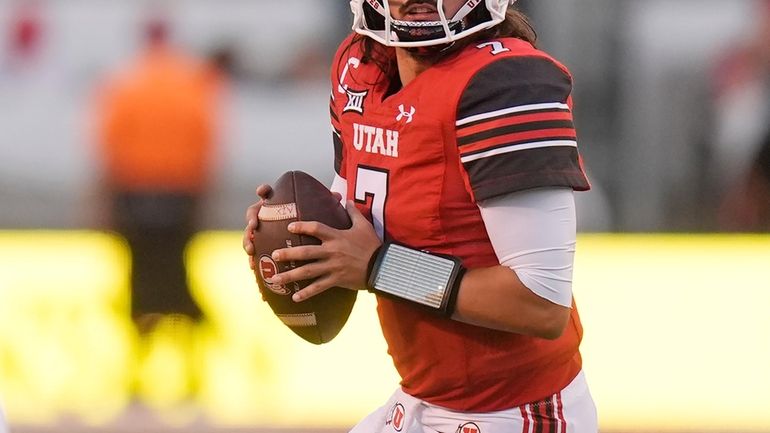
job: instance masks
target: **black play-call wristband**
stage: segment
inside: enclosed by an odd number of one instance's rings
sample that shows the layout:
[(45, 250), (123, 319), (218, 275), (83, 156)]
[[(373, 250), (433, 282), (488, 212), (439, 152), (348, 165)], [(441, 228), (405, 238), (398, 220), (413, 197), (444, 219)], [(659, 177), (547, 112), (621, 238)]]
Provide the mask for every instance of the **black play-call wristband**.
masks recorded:
[(448, 317), (453, 313), (460, 284), (465, 270), (462, 265), (460, 259), (454, 256), (427, 252), (410, 248), (399, 244), (387, 242), (375, 252), (369, 264), (368, 287), (372, 292), (395, 298), (412, 302), (428, 308)]

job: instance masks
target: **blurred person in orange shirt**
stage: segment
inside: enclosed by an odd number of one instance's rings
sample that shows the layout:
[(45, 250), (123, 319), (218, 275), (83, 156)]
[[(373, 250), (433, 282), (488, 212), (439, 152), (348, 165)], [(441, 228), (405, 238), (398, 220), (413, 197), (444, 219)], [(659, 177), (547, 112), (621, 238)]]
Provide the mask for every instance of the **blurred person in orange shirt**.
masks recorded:
[[(105, 189), (108, 226), (126, 239), (131, 253), (131, 315), (139, 333), (135, 391), (143, 402), (160, 409), (186, 403), (196, 390), (194, 330), (204, 315), (188, 288), (184, 254), (186, 246), (199, 227), (201, 206), (211, 182), (217, 135), (217, 108), (225, 74), (219, 58), (203, 61), (171, 45), (169, 25), (165, 20), (154, 18), (145, 22), (143, 51), (128, 67), (111, 77), (101, 91), (97, 116), (97, 136), (104, 178), (101, 186)], [(163, 386), (157, 386), (159, 376), (163, 379)]]
[(203, 62), (174, 48), (169, 41), (169, 26), (164, 20), (152, 19), (144, 27), (144, 50), (129, 67), (111, 79), (101, 95), (98, 117), (98, 136), (102, 158), (104, 181), (110, 206), (109, 226), (126, 238), (131, 250), (132, 266), (132, 292), (131, 313), (141, 332), (150, 331), (160, 316), (173, 314), (199, 321), (203, 314), (188, 290), (184, 260), (184, 248), (197, 229), (201, 203), (210, 182), (216, 135), (216, 97), (221, 76)]

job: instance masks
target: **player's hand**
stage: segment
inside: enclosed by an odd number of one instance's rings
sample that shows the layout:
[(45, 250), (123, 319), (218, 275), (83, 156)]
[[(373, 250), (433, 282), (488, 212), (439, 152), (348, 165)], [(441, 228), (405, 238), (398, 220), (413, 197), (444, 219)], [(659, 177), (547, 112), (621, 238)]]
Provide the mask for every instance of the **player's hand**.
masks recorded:
[(263, 184), (256, 188), (256, 194), (260, 199), (255, 203), (248, 207), (245, 216), (246, 226), (242, 237), (243, 249), (247, 253), (249, 260), (249, 266), (252, 271), (256, 270), (256, 262), (254, 258), (255, 252), (255, 247), (253, 243), (253, 232), (258, 226), (259, 221), (258, 218), (259, 211), (262, 205), (263, 201), (271, 196), (273, 191), (271, 185)]
[(273, 252), (273, 259), (277, 261), (309, 261), (311, 262), (275, 276), (271, 279), (280, 284), (303, 280), (315, 280), (291, 298), (296, 302), (301, 302), (332, 287), (342, 287), (354, 290), (366, 288), (367, 270), (370, 258), (379, 247), (381, 243), (372, 225), (355, 206), (351, 200), (345, 206), (352, 221), (352, 228), (345, 230), (337, 230), (318, 222), (295, 222), (289, 225), (289, 232), (316, 237), (322, 241), (321, 245), (311, 245), (280, 249)]

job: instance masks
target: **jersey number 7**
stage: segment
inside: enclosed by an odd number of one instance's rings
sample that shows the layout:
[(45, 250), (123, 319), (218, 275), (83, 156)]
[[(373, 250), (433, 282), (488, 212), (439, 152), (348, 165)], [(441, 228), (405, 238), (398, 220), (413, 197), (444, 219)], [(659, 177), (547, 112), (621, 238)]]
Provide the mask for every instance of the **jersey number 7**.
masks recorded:
[(385, 207), (387, 203), (389, 172), (383, 169), (373, 167), (358, 165), (357, 170), (355, 189), (355, 202), (369, 207), (372, 219), (372, 223), (379, 238), (384, 241), (385, 227)]

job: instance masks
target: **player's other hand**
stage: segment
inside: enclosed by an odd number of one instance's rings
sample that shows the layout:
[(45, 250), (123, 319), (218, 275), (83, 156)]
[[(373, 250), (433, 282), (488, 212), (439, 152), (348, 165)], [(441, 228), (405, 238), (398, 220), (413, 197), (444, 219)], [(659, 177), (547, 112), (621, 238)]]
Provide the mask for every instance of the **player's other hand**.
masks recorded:
[(382, 245), (371, 223), (361, 214), (352, 201), (347, 201), (346, 208), (353, 224), (348, 230), (337, 230), (318, 222), (294, 222), (288, 226), (291, 233), (313, 236), (322, 241), (321, 245), (311, 245), (280, 249), (273, 252), (273, 259), (277, 261), (306, 261), (311, 262), (302, 266), (274, 276), (272, 280), (283, 284), (303, 280), (315, 280), (291, 298), (296, 302), (301, 302), (332, 287), (342, 287), (354, 290), (365, 289), (367, 284), (367, 273), (369, 261), (372, 255)]
[(253, 272), (256, 268), (256, 261), (254, 260), (255, 250), (253, 242), (253, 233), (259, 224), (258, 215), (264, 199), (267, 199), (272, 195), (273, 191), (271, 186), (267, 184), (261, 184), (256, 189), (256, 195), (260, 198), (258, 201), (247, 208), (245, 216), (246, 225), (242, 238), (243, 248), (249, 258), (249, 265)]
[[(249, 264), (252, 271), (256, 270), (256, 263), (254, 259), (255, 249), (253, 242), (254, 232), (257, 228), (259, 223), (258, 214), (264, 200), (269, 199), (272, 195), (273, 191), (271, 186), (267, 184), (262, 184), (256, 188), (256, 194), (260, 199), (255, 203), (248, 207), (246, 211), (245, 218), (246, 226), (242, 238), (243, 249), (249, 257)], [(336, 192), (331, 194), (341, 201), (342, 195)]]

